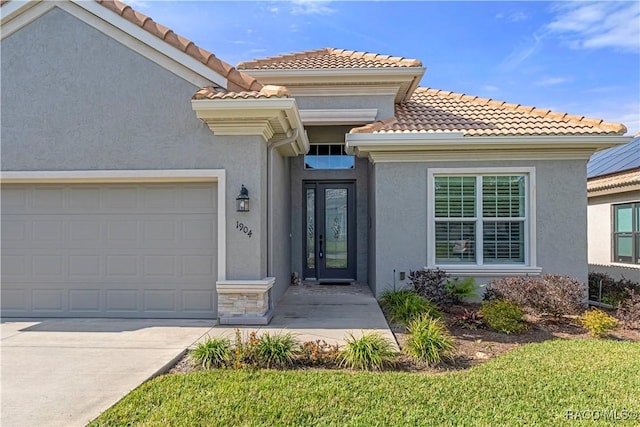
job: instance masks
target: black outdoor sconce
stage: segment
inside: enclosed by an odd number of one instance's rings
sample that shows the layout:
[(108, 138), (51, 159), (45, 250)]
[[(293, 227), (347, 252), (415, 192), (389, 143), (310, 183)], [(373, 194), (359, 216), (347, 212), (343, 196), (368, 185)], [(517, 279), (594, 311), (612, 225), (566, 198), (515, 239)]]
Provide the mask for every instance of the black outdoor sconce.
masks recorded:
[(238, 212), (249, 212), (250, 208), (250, 199), (248, 193), (248, 191), (244, 185), (243, 186), (242, 184), (240, 193), (236, 199), (237, 209)]

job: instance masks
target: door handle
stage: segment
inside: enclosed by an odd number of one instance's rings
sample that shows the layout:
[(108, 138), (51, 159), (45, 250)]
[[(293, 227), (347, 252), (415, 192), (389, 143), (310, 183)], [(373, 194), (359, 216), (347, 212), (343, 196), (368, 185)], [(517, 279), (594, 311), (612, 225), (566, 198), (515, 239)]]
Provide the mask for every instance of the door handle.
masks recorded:
[(318, 255), (321, 260), (323, 257), (323, 235), (320, 235), (319, 238), (319, 253)]

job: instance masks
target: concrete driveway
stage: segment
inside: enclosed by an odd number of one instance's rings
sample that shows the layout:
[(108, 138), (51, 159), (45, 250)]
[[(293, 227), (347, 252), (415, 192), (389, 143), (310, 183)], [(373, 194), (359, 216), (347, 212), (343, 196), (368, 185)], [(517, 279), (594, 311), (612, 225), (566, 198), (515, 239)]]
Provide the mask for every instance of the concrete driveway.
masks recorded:
[(92, 319), (50, 319), (39, 321), (31, 319), (24, 321), (3, 321), (1, 325), (1, 386), (0, 391), (1, 409), (0, 424), (4, 427), (26, 427), (83, 426), (111, 406), (144, 381), (171, 364), (183, 354), (184, 350), (210, 331), (215, 321)]
[[(1, 407), (0, 426), (5, 427), (30, 427), (83, 426), (107, 409), (144, 381), (169, 367), (182, 356), (186, 349), (207, 336), (221, 336), (233, 339), (235, 331), (234, 326), (214, 326), (216, 321), (104, 319), (48, 319), (40, 321), (29, 319), (24, 321), (6, 320), (1, 323), (1, 384), (0, 393)], [(277, 307), (271, 324), (267, 326), (245, 326), (240, 328), (245, 335), (252, 331), (277, 333), (292, 331), (300, 341), (322, 339), (332, 344), (343, 344), (348, 333), (360, 334), (373, 332), (382, 334), (396, 347), (395, 339), (373, 295), (366, 285), (356, 284), (348, 286), (309, 285), (289, 288)]]

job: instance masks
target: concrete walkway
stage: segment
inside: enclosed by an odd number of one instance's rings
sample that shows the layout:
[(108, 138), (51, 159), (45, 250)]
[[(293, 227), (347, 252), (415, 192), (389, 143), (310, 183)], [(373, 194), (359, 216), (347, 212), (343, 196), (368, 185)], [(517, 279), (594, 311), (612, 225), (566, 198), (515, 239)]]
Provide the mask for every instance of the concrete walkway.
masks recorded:
[[(5, 427), (30, 427), (83, 426), (107, 409), (140, 384), (175, 363), (189, 347), (209, 336), (226, 336), (233, 339), (235, 327), (214, 326), (213, 321), (108, 319), (54, 319), (30, 320), (4, 320), (1, 325), (1, 373), (0, 393), (1, 409), (0, 426)], [(264, 327), (241, 327), (244, 335), (250, 331), (293, 332), (300, 341), (323, 339), (330, 344), (342, 342), (349, 332), (359, 337), (362, 332), (379, 332), (395, 344), (395, 340), (373, 296), (367, 287), (362, 285), (339, 286), (319, 285), (306, 285), (289, 288), (277, 307), (271, 324)]]
[(365, 333), (378, 333), (388, 339), (398, 351), (397, 343), (375, 298), (366, 284), (354, 284), (350, 285), (312, 285), (290, 286), (276, 307), (273, 319), (268, 326), (217, 326), (207, 333), (210, 336), (234, 338), (236, 328), (240, 329), (244, 335), (251, 331), (277, 333), (292, 332), (300, 342), (320, 340), (324, 340), (329, 344), (343, 344), (349, 333), (357, 337)]

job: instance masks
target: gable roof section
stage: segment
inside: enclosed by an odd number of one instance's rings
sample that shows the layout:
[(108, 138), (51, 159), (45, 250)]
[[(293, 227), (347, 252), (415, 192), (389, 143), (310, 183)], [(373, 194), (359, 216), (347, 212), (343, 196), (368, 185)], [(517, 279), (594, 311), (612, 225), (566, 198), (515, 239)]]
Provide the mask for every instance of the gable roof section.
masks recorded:
[(231, 91), (241, 91), (245, 90), (250, 91), (259, 90), (263, 87), (256, 79), (246, 74), (239, 71), (229, 64), (219, 59), (212, 53), (198, 46), (191, 41), (175, 33), (170, 29), (154, 21), (149, 17), (135, 10), (129, 6), (117, 0), (96, 0), (96, 2), (141, 28), (190, 56), (225, 77), (228, 81), (227, 89)]
[(248, 61), (239, 63), (237, 67), (244, 70), (299, 70), (322, 69), (348, 69), (381, 68), (422, 67), (421, 61), (417, 60), (365, 52), (359, 52), (342, 49), (329, 48), (312, 50)]
[[(229, 64), (219, 59), (212, 53), (196, 45), (192, 42), (118, 0), (97, 0), (93, 1), (73, 0), (65, 2), (30, 1), (28, 2), (0, 0), (3, 27), (2, 38), (6, 37), (55, 7), (59, 7), (118, 40), (152, 60), (161, 63), (169, 58), (188, 70), (207, 78), (197, 80), (202, 82), (207, 80), (220, 85), (231, 91), (258, 91), (263, 87), (256, 79), (238, 70)], [(116, 28), (141, 43), (130, 44), (128, 40), (122, 40), (122, 33), (117, 33)], [(175, 71), (174, 67), (168, 65), (164, 67)], [(140, 52), (141, 46), (145, 46), (147, 50)], [(6, 23), (11, 23), (7, 31)], [(151, 54), (149, 48), (156, 53)]]
[(425, 71), (420, 60), (332, 48), (324, 48), (248, 61), (238, 64), (238, 68), (257, 78), (264, 84), (284, 85), (289, 88), (293, 96), (352, 96), (376, 94), (381, 95), (393, 95), (396, 103), (407, 99), (418, 85)]
[(441, 90), (418, 87), (409, 100), (396, 105), (395, 117), (352, 129), (350, 133), (416, 133), (461, 132), (466, 136), (546, 136), (569, 135), (622, 135), (627, 131), (624, 125), (546, 110)]
[(589, 179), (597, 177), (621, 172), (637, 168), (640, 169), (640, 135), (639, 135), (626, 144), (601, 151), (594, 154), (591, 158), (587, 165), (587, 176)]

